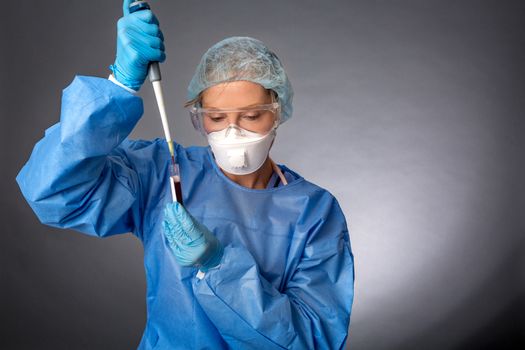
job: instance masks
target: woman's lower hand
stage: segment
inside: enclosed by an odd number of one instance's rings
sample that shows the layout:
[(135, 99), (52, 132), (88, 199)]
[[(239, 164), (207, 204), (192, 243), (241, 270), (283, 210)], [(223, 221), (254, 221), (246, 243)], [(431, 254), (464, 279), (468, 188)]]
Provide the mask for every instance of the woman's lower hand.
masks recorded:
[(174, 255), (179, 264), (187, 267), (192, 266), (199, 267), (201, 271), (206, 271), (211, 268), (216, 267), (220, 263), (223, 253), (223, 248), (220, 242), (208, 229), (189, 214), (183, 206), (176, 202), (166, 204), (164, 212), (163, 229), (166, 240)]

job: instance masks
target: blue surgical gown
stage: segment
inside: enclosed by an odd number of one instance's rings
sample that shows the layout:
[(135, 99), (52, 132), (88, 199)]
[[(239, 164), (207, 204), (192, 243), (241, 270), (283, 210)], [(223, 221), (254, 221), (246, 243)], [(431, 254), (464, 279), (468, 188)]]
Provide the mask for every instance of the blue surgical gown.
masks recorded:
[(18, 175), (17, 180), (24, 196), (42, 223), (61, 228), (68, 228), (99, 237), (131, 232), (143, 242), (147, 291), (147, 323), (138, 349), (341, 349), (345, 346), (353, 297), (354, 273), (353, 260), (345, 218), (337, 201), (329, 192), (309, 182), (284, 166), (280, 166), (290, 181), (288, 185), (258, 190), (243, 187), (229, 180), (218, 168), (208, 147), (176, 147), (177, 159), (180, 166), (185, 206), (194, 217), (208, 227), (225, 246), (224, 256), (219, 267), (209, 271), (200, 279), (195, 268), (179, 266), (166, 244), (161, 229), (163, 209), (171, 199), (169, 177), (170, 156), (165, 140), (133, 141), (126, 139), (143, 113), (142, 100), (106, 79), (78, 76), (63, 92), (60, 122), (49, 128), (35, 147), (30, 158)]

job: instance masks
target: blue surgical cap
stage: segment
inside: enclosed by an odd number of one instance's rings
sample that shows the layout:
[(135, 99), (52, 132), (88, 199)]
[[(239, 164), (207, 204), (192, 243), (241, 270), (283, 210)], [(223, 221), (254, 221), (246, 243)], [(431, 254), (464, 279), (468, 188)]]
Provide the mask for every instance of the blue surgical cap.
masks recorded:
[(192, 101), (204, 90), (214, 85), (225, 82), (242, 80), (257, 83), (276, 92), (281, 106), (281, 124), (291, 117), (293, 109), (292, 105), (293, 89), (282, 64), (279, 59), (262, 41), (249, 37), (230, 37), (219, 42), (209, 48), (202, 58), (188, 87), (187, 98)]

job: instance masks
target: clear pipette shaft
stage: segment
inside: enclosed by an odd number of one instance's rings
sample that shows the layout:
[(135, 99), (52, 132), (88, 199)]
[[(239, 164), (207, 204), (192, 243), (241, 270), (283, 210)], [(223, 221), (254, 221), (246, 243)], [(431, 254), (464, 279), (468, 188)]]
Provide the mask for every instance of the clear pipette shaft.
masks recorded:
[[(148, 71), (149, 79), (152, 83), (159, 111), (166, 140), (168, 144), (169, 150), (171, 156), (170, 179), (170, 184), (173, 202), (177, 201), (182, 204), (182, 193), (181, 189), (179, 168), (175, 161), (175, 156), (174, 147), (168, 123), (161, 82), (161, 76), (159, 62), (150, 62)], [(130, 13), (143, 10), (149, 10), (150, 8), (149, 4), (145, 1), (134, 1), (129, 6)]]
[[(158, 66), (158, 62), (153, 62), (150, 66), (150, 79), (152, 82), (157, 103), (166, 140), (167, 141), (172, 163), (170, 169), (170, 183), (172, 198), (172, 200), (182, 204), (182, 195), (180, 181), (180, 176), (178, 164), (176, 164), (175, 159), (174, 147), (167, 118), (162, 87), (160, 77), (160, 70)], [(151, 73), (154, 70), (158, 70), (158, 72)], [(151, 80), (157, 78), (159, 80)]]

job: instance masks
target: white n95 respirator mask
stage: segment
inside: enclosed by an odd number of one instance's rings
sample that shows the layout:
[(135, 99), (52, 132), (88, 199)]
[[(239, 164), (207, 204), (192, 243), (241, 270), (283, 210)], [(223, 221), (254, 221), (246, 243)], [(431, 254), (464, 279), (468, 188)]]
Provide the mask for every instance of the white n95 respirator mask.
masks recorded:
[(276, 133), (275, 129), (264, 135), (246, 130), (242, 129), (235, 125), (232, 125), (220, 131), (212, 132), (207, 135), (207, 139), (218, 164), (223, 170), (229, 173), (237, 175), (244, 175), (252, 173), (259, 169), (264, 163), (269, 153), (270, 148), (275, 137)]

